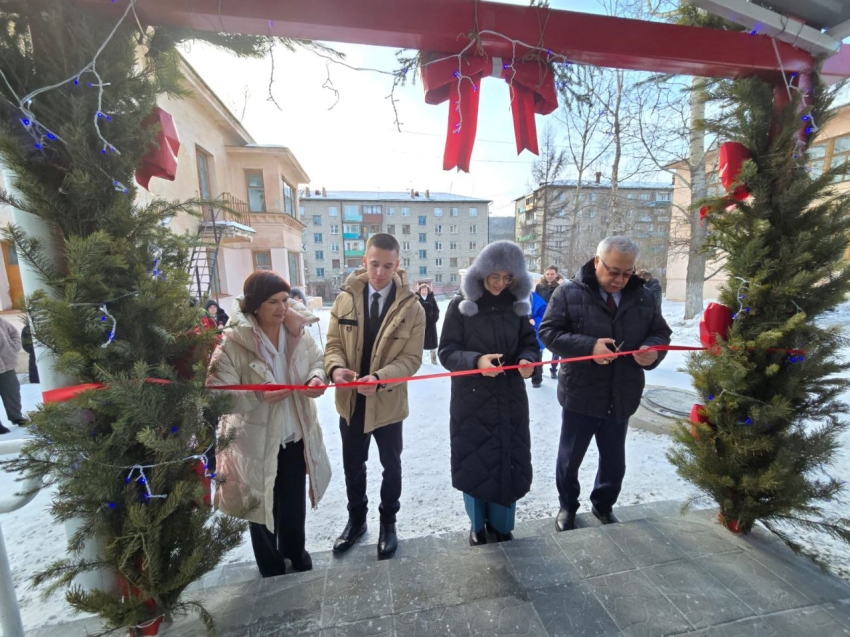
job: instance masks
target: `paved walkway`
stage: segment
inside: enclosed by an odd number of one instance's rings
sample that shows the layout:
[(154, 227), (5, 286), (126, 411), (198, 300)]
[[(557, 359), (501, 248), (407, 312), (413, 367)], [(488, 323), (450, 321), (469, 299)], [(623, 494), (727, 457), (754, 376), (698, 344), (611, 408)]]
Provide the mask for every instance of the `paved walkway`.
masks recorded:
[[(228, 565), (210, 574), (187, 591), (186, 598), (199, 600), (215, 617), (220, 637), (363, 637), (510, 636), (549, 637), (622, 635), (652, 637), (660, 635), (826, 637), (850, 635), (850, 583), (819, 570), (760, 527), (747, 537), (735, 536), (721, 527), (710, 510), (679, 515), (676, 503), (664, 502), (618, 508), (621, 524), (602, 527), (588, 513), (578, 517), (583, 529), (555, 534), (553, 519), (520, 524), (513, 542), (470, 548), (463, 533), (402, 540), (395, 559), (376, 562), (374, 545), (358, 545), (342, 557), (318, 552), (313, 571), (261, 580), (253, 564)], [(207, 633), (191, 615), (161, 629), (162, 636), (199, 637)], [(82, 635), (99, 625), (90, 619), (28, 633), (33, 636)]]

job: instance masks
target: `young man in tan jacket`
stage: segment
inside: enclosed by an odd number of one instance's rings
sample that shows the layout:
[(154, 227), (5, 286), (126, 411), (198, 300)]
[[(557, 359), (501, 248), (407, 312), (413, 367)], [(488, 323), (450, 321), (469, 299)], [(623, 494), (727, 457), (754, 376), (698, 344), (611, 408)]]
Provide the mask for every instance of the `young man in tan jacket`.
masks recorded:
[[(413, 376), (420, 367), (426, 322), (423, 308), (408, 286), (406, 273), (399, 269), (400, 246), (392, 235), (378, 232), (367, 240), (364, 267), (348, 277), (333, 305), (325, 350), (324, 368), (333, 383), (351, 382), (356, 379), (366, 381)], [(337, 552), (346, 552), (367, 529), (366, 462), (372, 437), (376, 440), (383, 471), (380, 511), (380, 530), (377, 550), (379, 560), (391, 557), (397, 548), (396, 515), (400, 507), (401, 481), (402, 422), (409, 414), (406, 382), (336, 389), (336, 405), (339, 415), (349, 516), (348, 523), (332, 548)]]

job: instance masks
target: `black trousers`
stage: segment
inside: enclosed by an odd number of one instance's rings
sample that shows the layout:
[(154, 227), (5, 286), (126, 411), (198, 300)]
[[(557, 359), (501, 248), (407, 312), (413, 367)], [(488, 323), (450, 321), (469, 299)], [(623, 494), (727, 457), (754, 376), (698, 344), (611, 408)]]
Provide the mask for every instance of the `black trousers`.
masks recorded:
[(402, 422), (385, 425), (368, 434), (364, 433), (365, 415), (365, 397), (359, 395), (350, 424), (340, 417), (340, 431), (342, 440), (343, 462), (348, 502), (349, 519), (359, 521), (365, 520), (368, 509), (368, 499), (366, 494), (367, 478), (367, 464), (370, 444), (373, 436), (377, 444), (381, 463), (383, 468), (381, 489), (380, 520), (382, 524), (395, 523), (399, 508), (402, 485), (401, 454), (403, 449), (402, 430)]
[(15, 370), (13, 369), (0, 373), (0, 393), (7, 417), (12, 422), (17, 422), (23, 420), (20, 385)]
[(591, 440), (595, 437), (599, 455), (599, 463), (594, 488), (590, 496), (591, 502), (597, 510), (603, 513), (610, 512), (620, 493), (625, 472), (625, 443), (628, 421), (620, 422), (598, 418), (564, 410), (562, 416), (562, 427), (556, 465), (556, 483), (561, 507), (570, 511), (576, 511), (579, 506), (580, 485), (578, 476), (580, 467)]
[(275, 532), (270, 532), (265, 524), (249, 523), (250, 537), (255, 558), (262, 578), (285, 574), (284, 558), (299, 558), (304, 550), (305, 544), (306, 496), (305, 492), (306, 472), (303, 440), (280, 447), (278, 455), (278, 465), (273, 494), (273, 513)]
[[(544, 365), (539, 365), (534, 367), (532, 373), (531, 380), (533, 384), (540, 384), (543, 379), (543, 375)], [(541, 356), (540, 360), (542, 363), (542, 354), (543, 350), (541, 350)]]

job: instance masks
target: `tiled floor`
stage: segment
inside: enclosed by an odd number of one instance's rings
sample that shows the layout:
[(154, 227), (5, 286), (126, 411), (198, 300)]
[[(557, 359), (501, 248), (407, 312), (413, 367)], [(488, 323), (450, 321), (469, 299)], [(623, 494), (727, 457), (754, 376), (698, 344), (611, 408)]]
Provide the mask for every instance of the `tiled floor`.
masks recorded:
[[(199, 600), (215, 617), (219, 637), (343, 637), (532, 636), (549, 637), (621, 635), (651, 637), (660, 635), (826, 637), (850, 635), (850, 584), (823, 572), (793, 553), (762, 528), (747, 537), (735, 536), (718, 525), (711, 511), (698, 511), (681, 516), (672, 502), (618, 508), (621, 524), (602, 527), (590, 516), (580, 516), (581, 529), (555, 534), (553, 519), (521, 524), (513, 542), (470, 548), (463, 533), (402, 541), (395, 559), (377, 562), (374, 546), (355, 546), (347, 555), (315, 554), (314, 571), (261, 580), (253, 564), (227, 566), (210, 574), (186, 593), (186, 598)], [(183, 617), (161, 631), (162, 636), (199, 637), (207, 633), (195, 617)], [(98, 626), (90, 620), (30, 633), (34, 635), (82, 635)]]

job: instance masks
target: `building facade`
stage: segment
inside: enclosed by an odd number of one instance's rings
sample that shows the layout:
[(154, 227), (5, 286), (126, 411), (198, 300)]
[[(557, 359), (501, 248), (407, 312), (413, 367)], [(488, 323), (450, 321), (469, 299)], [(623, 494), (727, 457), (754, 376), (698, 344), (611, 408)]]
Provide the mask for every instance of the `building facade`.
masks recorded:
[[(299, 185), (309, 182), (309, 178), (290, 150), (284, 147), (260, 146), (189, 64), (183, 60), (181, 67), (185, 84), (192, 94), (184, 100), (160, 97), (158, 105), (173, 117), (180, 141), (177, 169), (174, 181), (152, 178), (148, 190), (137, 185), (137, 201), (142, 206), (156, 199), (183, 200), (192, 198), (223, 199), (235, 214), (209, 209), (200, 210), (201, 217), (181, 212), (169, 221), (168, 226), (175, 233), (192, 235), (201, 244), (192, 265), (198, 274), (192, 277), (192, 293), (196, 296), (217, 298), (229, 312), (231, 297), (241, 294), (243, 281), (254, 269), (273, 269), (294, 283), (303, 283), (302, 234), (304, 226), (297, 216)], [(0, 241), (3, 257), (0, 266), (0, 310), (9, 310), (23, 295), (19, 267), (14, 245)], [(0, 226), (13, 222), (12, 210), (0, 205)]]
[(401, 192), (329, 191), (323, 190), (303, 191), (300, 200), (301, 218), (305, 226), (302, 240), (307, 293), (331, 300), (348, 274), (362, 266), (366, 240), (374, 233), (385, 232), (394, 235), (401, 245), (401, 267), (407, 272), (411, 286), (424, 281), (433, 287), (435, 294), (449, 294), (459, 290), (460, 278), (458, 270), (469, 266), (477, 254), (488, 242), (489, 200), (444, 193), (419, 192), (414, 190)]
[(641, 249), (637, 267), (648, 270), (664, 285), (666, 280), (667, 256), (671, 222), (672, 186), (660, 183), (621, 182), (615, 192), (610, 183), (602, 182), (597, 172), (597, 181), (581, 183), (569, 180), (553, 182), (515, 200), (516, 241), (522, 246), (531, 271), (541, 272), (552, 263), (570, 277), (593, 256), (600, 240), (611, 235), (625, 235), (634, 239)]

